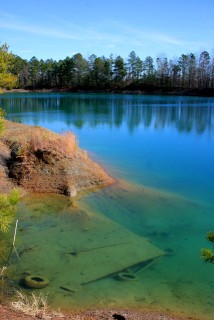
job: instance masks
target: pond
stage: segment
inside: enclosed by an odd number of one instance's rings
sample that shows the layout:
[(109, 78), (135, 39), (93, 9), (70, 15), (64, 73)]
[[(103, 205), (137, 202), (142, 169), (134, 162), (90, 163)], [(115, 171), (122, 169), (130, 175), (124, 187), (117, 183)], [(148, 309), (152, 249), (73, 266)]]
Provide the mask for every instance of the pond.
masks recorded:
[(24, 274), (38, 274), (48, 278), (51, 283), (40, 292), (48, 293), (50, 304), (66, 308), (123, 307), (143, 308), (175, 312), (211, 320), (214, 313), (214, 266), (203, 262), (200, 258), (200, 248), (211, 247), (203, 235), (214, 228), (214, 98), (115, 94), (53, 93), (14, 93), (1, 95), (0, 104), (7, 112), (6, 119), (26, 124), (43, 126), (58, 133), (68, 130), (75, 131), (80, 147), (87, 150), (91, 157), (105, 167), (108, 172), (119, 180), (115, 185), (92, 193), (88, 192), (82, 193), (78, 199), (71, 199), (58, 195), (37, 195), (23, 199), (19, 207), (19, 227), (17, 235), (17, 247), (20, 257), (20, 262), (14, 255), (11, 268), (14, 280), (19, 283)]

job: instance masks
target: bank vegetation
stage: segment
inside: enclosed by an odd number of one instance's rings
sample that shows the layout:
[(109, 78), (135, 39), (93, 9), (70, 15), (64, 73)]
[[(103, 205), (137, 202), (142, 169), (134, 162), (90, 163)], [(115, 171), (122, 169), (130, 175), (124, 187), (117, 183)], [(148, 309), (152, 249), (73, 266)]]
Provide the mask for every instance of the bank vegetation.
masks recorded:
[(56, 61), (51, 58), (46, 60), (39, 60), (34, 56), (29, 61), (18, 56), (15, 57), (11, 72), (18, 77), (17, 87), (23, 89), (47, 89), (76, 91), (80, 90), (87, 91), (102, 91), (119, 92), (123, 91), (134, 92), (138, 91), (146, 93), (168, 93), (210, 95), (214, 95), (214, 58), (207, 50), (197, 54), (192, 53), (184, 54), (176, 58), (169, 58), (164, 54), (159, 56), (155, 59), (149, 55), (143, 60), (132, 50), (126, 59), (120, 56), (114, 56), (113, 54), (108, 57), (102, 56), (100, 57), (93, 54), (86, 58), (80, 53), (69, 56), (62, 60)]

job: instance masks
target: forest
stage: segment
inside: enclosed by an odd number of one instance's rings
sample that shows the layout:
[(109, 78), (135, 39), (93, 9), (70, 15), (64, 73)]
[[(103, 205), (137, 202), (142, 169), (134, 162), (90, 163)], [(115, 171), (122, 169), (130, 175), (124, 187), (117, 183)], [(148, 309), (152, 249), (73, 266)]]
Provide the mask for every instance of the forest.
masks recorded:
[(196, 54), (182, 54), (179, 58), (169, 59), (164, 54), (155, 59), (148, 55), (143, 61), (133, 50), (126, 59), (119, 56), (114, 57), (111, 55), (107, 58), (104, 56), (98, 57), (94, 54), (90, 55), (86, 60), (81, 53), (74, 54), (72, 57), (67, 57), (63, 60), (56, 61), (52, 59), (42, 60), (33, 57), (28, 61), (18, 56), (14, 56), (14, 62), (10, 70), (12, 74), (18, 76), (18, 80), (17, 87), (25, 89), (58, 89), (74, 91), (79, 89), (84, 90), (118, 91), (127, 90), (139, 90), (147, 92), (159, 91), (168, 92), (174, 91), (177, 92), (183, 91), (202, 92), (213, 94), (214, 82), (214, 57), (206, 51)]

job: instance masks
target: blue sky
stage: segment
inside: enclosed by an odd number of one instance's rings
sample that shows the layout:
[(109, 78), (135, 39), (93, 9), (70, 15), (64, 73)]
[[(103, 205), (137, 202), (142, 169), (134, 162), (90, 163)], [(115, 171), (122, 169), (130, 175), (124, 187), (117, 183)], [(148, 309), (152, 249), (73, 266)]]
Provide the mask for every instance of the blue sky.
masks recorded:
[(214, 0), (182, 0), (178, 1), (172, 0), (111, 0), (107, 1), (97, 0), (63, 0), (59, 1), (41, 0), (34, 1), (18, 0), (2, 1), (0, 8), (0, 44), (7, 43), (11, 51), (25, 59), (29, 59), (33, 56), (44, 60), (51, 58), (58, 60), (79, 52), (87, 58), (92, 54), (108, 57), (112, 52), (114, 56), (120, 55), (126, 59), (131, 51), (135, 51), (138, 56), (143, 59), (149, 55), (155, 58), (161, 54), (165, 54), (170, 58), (178, 57), (183, 53), (195, 53), (206, 50), (213, 54), (214, 42)]

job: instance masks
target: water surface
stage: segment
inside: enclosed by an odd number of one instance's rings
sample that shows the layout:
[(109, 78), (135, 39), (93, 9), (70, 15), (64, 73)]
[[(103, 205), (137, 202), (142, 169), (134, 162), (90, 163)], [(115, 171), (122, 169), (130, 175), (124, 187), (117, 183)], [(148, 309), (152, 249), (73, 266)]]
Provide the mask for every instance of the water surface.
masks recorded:
[[(196, 316), (209, 320), (213, 318), (214, 308), (213, 298), (214, 290), (213, 265), (205, 264), (200, 260), (200, 249), (209, 245), (204, 237), (207, 231), (213, 229), (214, 198), (213, 194), (214, 186), (214, 98), (101, 94), (31, 93), (24, 94), (6, 94), (1, 97), (0, 104), (6, 109), (7, 119), (23, 123), (43, 126), (59, 133), (69, 129), (76, 133), (80, 147), (90, 151), (91, 156), (105, 166), (108, 171), (119, 180), (118, 184), (94, 193), (89, 193), (83, 196), (80, 201), (72, 201), (62, 196), (42, 196), (38, 195), (24, 199), (20, 206), (19, 249), (22, 257), (20, 262), (15, 261), (14, 279), (18, 282), (24, 272), (42, 274), (50, 279), (50, 285), (41, 292), (48, 292), (51, 304), (75, 308), (84, 307), (125, 306), (167, 310)], [(78, 257), (68, 253), (99, 247), (101, 243), (121, 245), (119, 239), (123, 239), (125, 233), (129, 243), (142, 237), (146, 238), (155, 246), (166, 254), (139, 273), (134, 265), (131, 271), (137, 274), (135, 281), (120, 281), (114, 274), (81, 286), (74, 282), (71, 274), (76, 272), (74, 267)], [(105, 249), (116, 269), (120, 268), (117, 261), (113, 259), (117, 248), (112, 246), (96, 252), (101, 258)], [(59, 287), (71, 288), (70, 292)], [(132, 256), (131, 252), (126, 254)]]

